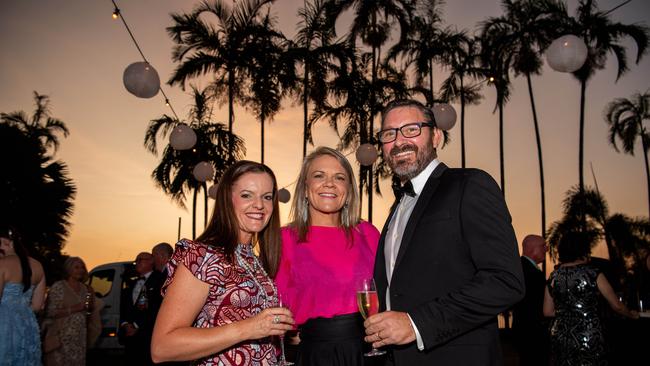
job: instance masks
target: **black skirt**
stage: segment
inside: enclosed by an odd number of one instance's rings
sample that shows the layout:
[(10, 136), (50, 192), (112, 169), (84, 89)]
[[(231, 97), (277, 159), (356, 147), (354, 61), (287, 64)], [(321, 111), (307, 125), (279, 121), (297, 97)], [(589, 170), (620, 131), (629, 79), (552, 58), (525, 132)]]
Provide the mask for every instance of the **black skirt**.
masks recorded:
[(370, 346), (363, 341), (364, 334), (363, 319), (359, 313), (355, 313), (327, 318), (310, 319), (300, 327), (300, 337), (301, 341), (298, 349), (296, 365), (301, 366), (364, 366), (363, 354)]

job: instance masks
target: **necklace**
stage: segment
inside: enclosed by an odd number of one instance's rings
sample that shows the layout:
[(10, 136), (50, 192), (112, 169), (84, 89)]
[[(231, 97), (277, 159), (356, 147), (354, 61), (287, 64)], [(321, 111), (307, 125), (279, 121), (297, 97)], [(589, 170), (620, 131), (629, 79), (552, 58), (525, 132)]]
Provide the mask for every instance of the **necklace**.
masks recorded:
[[(257, 257), (257, 256), (252, 253), (248, 253), (253, 257), (253, 268), (250, 267), (245, 259), (241, 255), (241, 251), (246, 250), (242, 248), (247, 244), (240, 244), (235, 251), (235, 253), (238, 263), (244, 268), (247, 273), (252, 279), (255, 284), (261, 292), (263, 292), (267, 295), (263, 297), (263, 308), (268, 308), (269, 302), (273, 303), (277, 303), (277, 291), (276, 287), (274, 283), (270, 278)], [(255, 270), (257, 267), (271, 286), (272, 292), (270, 296), (267, 294), (265, 289), (262, 285), (258, 280), (255, 274)]]

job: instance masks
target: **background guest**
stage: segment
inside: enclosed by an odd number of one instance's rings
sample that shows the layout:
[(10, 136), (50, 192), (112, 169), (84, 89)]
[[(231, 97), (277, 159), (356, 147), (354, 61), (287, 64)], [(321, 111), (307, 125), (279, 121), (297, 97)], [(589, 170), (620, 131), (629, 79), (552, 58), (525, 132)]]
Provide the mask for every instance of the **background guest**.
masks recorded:
[(371, 224), (359, 219), (359, 196), (352, 168), (349, 162), (339, 151), (326, 147), (319, 147), (305, 158), (297, 181), (291, 212), (291, 223), (282, 229), (282, 252), (280, 268), (276, 280), (280, 292), (294, 315), (300, 330), (300, 342), (297, 360), (297, 365), (363, 365), (364, 331), (356, 300), (357, 287), (362, 279), (371, 277), (380, 232)]
[[(177, 243), (175, 252), (168, 266), (170, 273), (163, 289), (165, 295), (155, 326), (151, 348), (155, 362), (195, 360), (194, 365), (276, 365), (278, 352), (270, 337), (283, 334), (292, 327), (293, 319), (289, 309), (277, 307), (277, 291), (270, 277), (277, 272), (280, 253), (279, 219), (277, 185), (273, 172), (265, 165), (249, 161), (238, 161), (226, 171), (218, 184), (214, 209), (209, 223), (204, 232), (194, 241), (184, 239)], [(260, 259), (253, 252), (253, 244), (259, 245)]]
[[(88, 278), (88, 272), (82, 259), (78, 257), (69, 257), (64, 263), (65, 279), (56, 282), (50, 287), (47, 298), (46, 315), (48, 325), (46, 330), (46, 342), (60, 345), (52, 350), (47, 349), (45, 355), (45, 364), (59, 366), (85, 366), (88, 341), (88, 319), (94, 307), (95, 296), (92, 288), (84, 283)], [(54, 339), (54, 341), (47, 340), (47, 338)]]
[(607, 279), (596, 266), (590, 263), (591, 243), (584, 232), (573, 232), (565, 234), (558, 240), (556, 253), (559, 263), (549, 277), (545, 292), (543, 310), (546, 316), (553, 317), (550, 330), (551, 356), (556, 366), (567, 365), (598, 365), (607, 364), (606, 342), (598, 307), (599, 303), (599, 294), (605, 298), (611, 309), (623, 316), (634, 319), (638, 317), (638, 312), (629, 310), (618, 298)]
[(152, 365), (150, 346), (155, 320), (162, 301), (161, 288), (164, 281), (163, 274), (154, 270), (154, 258), (151, 253), (140, 252), (135, 259), (135, 267), (138, 277), (124, 289), (121, 304), (120, 338), (125, 347), (126, 359), (127, 363), (133, 365)]
[(165, 242), (161, 242), (153, 247), (152, 250), (153, 261), (154, 265), (154, 269), (162, 274), (163, 281), (167, 279), (168, 274), (166, 266), (173, 254), (173, 248), (170, 244)]
[(18, 233), (4, 224), (0, 229), (0, 249), (4, 253), (4, 257), (0, 258), (0, 364), (7, 365), (41, 365), (41, 351), (39, 327), (34, 313), (42, 310), (45, 292), (45, 278), (43, 268), (39, 262), (28, 256)]
[(532, 366), (539, 365), (548, 365), (548, 323), (543, 313), (544, 296), (546, 279), (544, 274), (538, 266), (545, 261), (547, 247), (543, 237), (539, 235), (527, 235), (522, 242), (522, 253), (521, 260), (526, 290), (524, 298), (513, 307), (513, 323), (512, 328), (514, 339), (520, 358), (520, 365)]

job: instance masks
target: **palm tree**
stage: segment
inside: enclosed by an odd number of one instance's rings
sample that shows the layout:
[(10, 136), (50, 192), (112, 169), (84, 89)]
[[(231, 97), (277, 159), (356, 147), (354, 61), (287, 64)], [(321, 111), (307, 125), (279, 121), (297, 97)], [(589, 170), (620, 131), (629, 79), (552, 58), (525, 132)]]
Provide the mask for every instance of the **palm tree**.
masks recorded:
[(463, 168), (466, 166), (465, 143), (465, 106), (468, 104), (477, 104), (482, 97), (479, 93), (482, 82), (477, 83), (469, 86), (465, 85), (466, 78), (475, 79), (480, 79), (484, 71), (477, 65), (480, 55), (479, 44), (477, 40), (465, 36), (459, 47), (454, 50), (450, 58), (447, 66), (450, 70), (450, 73), (443, 83), (442, 88), (442, 99), (451, 101), (456, 100), (460, 101), (461, 108), (460, 112), (461, 140), (461, 164)]
[[(178, 84), (184, 87), (188, 79), (208, 74), (213, 77), (212, 90), (217, 96), (221, 104), (228, 103), (228, 131), (232, 131), (234, 120), (234, 101), (243, 99), (247, 88), (245, 83), (247, 74), (250, 68), (250, 61), (257, 53), (255, 46), (255, 37), (259, 36), (259, 25), (263, 8), (275, 0), (243, 0), (235, 2), (232, 6), (226, 0), (204, 0), (188, 14), (172, 14), (175, 25), (167, 28), (168, 33), (176, 44), (172, 55), (173, 60), (180, 63), (167, 83), (171, 85)], [(206, 15), (216, 18), (213, 23), (206, 22)], [(234, 140), (229, 147), (234, 148)]]
[[(196, 164), (202, 161), (209, 161), (215, 168), (215, 180), (219, 179), (230, 164), (231, 159), (241, 159), (245, 153), (243, 142), (239, 137), (233, 134), (222, 124), (211, 121), (211, 109), (209, 105), (212, 99), (207, 90), (202, 90), (192, 87), (194, 99), (194, 105), (189, 113), (189, 120), (188, 125), (193, 128), (197, 136), (197, 144), (190, 150), (175, 150), (169, 144), (164, 147), (159, 164), (152, 173), (152, 177), (156, 185), (176, 203), (182, 208), (185, 208), (186, 193), (193, 191), (192, 214), (193, 219), (192, 230), (192, 237), (196, 237), (196, 208), (198, 191), (202, 188), (204, 193), (205, 211), (205, 222), (207, 222), (207, 188), (206, 183), (197, 181), (193, 175), (193, 169)], [(166, 141), (173, 128), (183, 122), (164, 114), (162, 117), (152, 120), (147, 129), (144, 142), (145, 148), (154, 155), (158, 155), (158, 137)], [(230, 150), (231, 143), (236, 149)]]
[(617, 80), (629, 70), (628, 65), (626, 47), (620, 42), (628, 38), (633, 40), (637, 48), (637, 54), (635, 60), (637, 64), (646, 52), (649, 44), (649, 30), (646, 26), (635, 24), (625, 24), (612, 21), (609, 16), (609, 12), (604, 12), (598, 9), (595, 0), (580, 0), (576, 12), (578, 17), (569, 19), (567, 31), (582, 37), (588, 47), (588, 57), (583, 66), (573, 74), (580, 83), (581, 90), (580, 107), (579, 150), (579, 186), (582, 190), (584, 186), (584, 139), (586, 92), (588, 82), (595, 73), (605, 67), (608, 54), (613, 53), (618, 61)]
[(502, 193), (505, 197), (505, 172), (504, 149), (504, 105), (509, 101), (511, 84), (509, 76), (510, 66), (507, 61), (508, 52), (506, 46), (501, 44), (498, 37), (491, 38), (485, 34), (481, 39), (481, 48), (482, 52), (481, 57), (481, 61), (484, 68), (485, 76), (496, 89), (496, 99), (495, 110), (498, 110), (499, 116), (499, 146), (500, 168), (500, 180)]
[(547, 234), (551, 256), (556, 258), (557, 252), (557, 246), (562, 237), (566, 235), (580, 235), (591, 243), (593, 248), (600, 240), (604, 240), (607, 246), (609, 258), (618, 281), (612, 285), (621, 285), (626, 281), (631, 280), (626, 274), (637, 269), (636, 274), (631, 275), (632, 279), (638, 274), (638, 270), (643, 263), (645, 257), (642, 253), (647, 253), (650, 249), (650, 221), (646, 218), (638, 218), (634, 219), (621, 214), (610, 215), (607, 202), (597, 189), (583, 188), (576, 186), (567, 192), (563, 204), (563, 217), (551, 225)]
[(497, 44), (506, 47), (504, 63), (513, 71), (515, 76), (525, 75), (527, 83), (535, 133), (540, 181), (541, 223), (541, 232), (544, 236), (546, 232), (546, 223), (544, 167), (540, 132), (532, 81), (532, 76), (541, 74), (543, 63), (541, 57), (543, 50), (552, 42), (552, 36), (558, 26), (557, 18), (567, 12), (562, 2), (554, 0), (501, 0), (501, 6), (505, 15), (487, 19), (482, 25), (482, 33), (484, 38), (492, 39), (492, 44)]
[[(366, 125), (367, 131), (360, 136), (362, 144), (367, 143), (374, 130), (374, 117), (380, 108), (377, 102), (378, 91), (376, 84), (379, 75), (381, 59), (381, 47), (386, 44), (391, 34), (392, 26), (395, 22), (399, 24), (400, 38), (399, 42), (404, 41), (409, 32), (410, 24), (413, 14), (413, 0), (333, 0), (329, 9), (329, 14), (333, 14), (337, 17), (348, 9), (353, 9), (354, 15), (348, 38), (349, 42), (356, 49), (357, 39), (361, 39), (362, 43), (371, 48), (370, 58), (365, 61), (370, 63), (371, 85), (369, 96), (370, 100), (369, 121)], [(372, 166), (360, 170), (360, 175), (367, 175), (368, 187), (368, 221), (372, 223), (372, 189), (373, 171)]]
[(633, 156), (637, 137), (641, 138), (642, 151), (644, 155), (647, 186), (649, 217), (650, 217), (650, 166), (648, 162), (648, 152), (650, 148), (650, 133), (643, 125), (643, 120), (650, 120), (650, 93), (646, 92), (643, 94), (637, 93), (629, 99), (625, 98), (618, 98), (608, 104), (605, 109), (605, 120), (609, 126), (609, 141), (618, 153), (619, 149), (616, 143), (617, 138), (621, 140), (623, 151)]
[(44, 151), (51, 150), (53, 155), (58, 149), (60, 143), (57, 134), (61, 134), (65, 137), (69, 136), (69, 131), (63, 122), (56, 118), (51, 117), (49, 107), (50, 100), (48, 96), (40, 94), (34, 90), (34, 98), (36, 107), (30, 119), (23, 111), (19, 111), (10, 113), (2, 113), (0, 117), (4, 123), (16, 126), (30, 138), (41, 140)]
[(413, 65), (416, 85), (422, 92), (430, 106), (437, 101), (435, 93), (434, 78), (434, 65), (447, 63), (453, 50), (457, 48), (464, 38), (450, 28), (442, 28), (442, 6), (446, 3), (442, 0), (426, 0), (418, 3), (408, 32), (403, 41), (396, 44), (389, 50), (386, 61), (393, 61), (401, 57), (408, 68)]
[(297, 80), (293, 69), (293, 65), (285, 51), (286, 47), (286, 39), (276, 28), (276, 20), (268, 13), (259, 26), (258, 36), (254, 37), (255, 47), (258, 51), (251, 60), (251, 64), (249, 69), (250, 89), (249, 95), (245, 96), (245, 103), (253, 110), (261, 125), (261, 163), (264, 163), (264, 141), (265, 121), (272, 120), (273, 116), (280, 110), (283, 96), (289, 92), (290, 87), (294, 86)]
[(0, 195), (0, 221), (15, 226), (22, 235), (23, 240), (31, 250), (31, 254), (42, 262), (47, 273), (48, 281), (60, 278), (60, 273), (57, 269), (61, 267), (64, 257), (61, 252), (68, 234), (76, 190), (74, 183), (69, 177), (69, 172), (65, 163), (54, 159), (54, 153), (59, 145), (58, 134), (68, 135), (68, 131), (63, 122), (49, 116), (48, 97), (35, 92), (36, 110), (32, 117), (28, 118), (24, 112), (0, 113)]
[(313, 143), (309, 127), (309, 105), (310, 101), (319, 106), (323, 106), (328, 94), (327, 80), (335, 71), (344, 71), (344, 66), (347, 62), (349, 48), (342, 42), (335, 40), (336, 35), (332, 17), (328, 17), (327, 8), (328, 0), (314, 0), (305, 3), (305, 7), (300, 9), (298, 13), (300, 19), (297, 33), (288, 51), (296, 66), (302, 66), (302, 85), (298, 89), (296, 97), (302, 102), (303, 110), (303, 159), (306, 155), (308, 143)]

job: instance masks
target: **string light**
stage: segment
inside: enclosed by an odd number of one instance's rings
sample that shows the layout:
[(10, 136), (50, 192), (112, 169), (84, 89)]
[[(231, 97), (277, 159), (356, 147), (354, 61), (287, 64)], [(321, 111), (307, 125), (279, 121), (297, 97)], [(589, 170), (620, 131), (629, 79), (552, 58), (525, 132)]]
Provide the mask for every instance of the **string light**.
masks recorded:
[[(114, 6), (114, 10), (112, 14), (112, 19), (121, 19), (134, 44), (141, 56), (144, 62), (150, 63), (145, 56), (137, 41), (136, 40), (121, 11), (114, 0), (111, 0)], [(169, 100), (169, 99), (161, 86), (159, 90), (165, 99), (165, 105), (170, 108), (171, 111), (178, 121), (180, 120)]]

